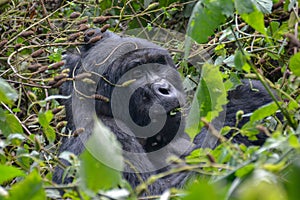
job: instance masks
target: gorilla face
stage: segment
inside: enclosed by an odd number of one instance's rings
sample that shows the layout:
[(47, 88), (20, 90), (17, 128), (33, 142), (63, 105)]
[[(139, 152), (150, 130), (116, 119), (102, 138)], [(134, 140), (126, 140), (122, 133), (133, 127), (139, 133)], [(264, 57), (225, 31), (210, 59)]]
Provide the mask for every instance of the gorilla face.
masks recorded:
[[(161, 116), (165, 115), (168, 117), (176, 118), (176, 109), (180, 108), (181, 106), (179, 101), (182, 99), (182, 94), (180, 90), (174, 86), (171, 82), (165, 75), (170, 74), (174, 71), (167, 66), (155, 64), (148, 64), (131, 70), (132, 80), (135, 80), (133, 84), (130, 87), (130, 91), (134, 90), (130, 98), (129, 105), (129, 111), (130, 115), (134, 122), (140, 126), (145, 126), (151, 123), (151, 118), (149, 115), (152, 115), (153, 121), (158, 120)], [(150, 114), (149, 111), (153, 112)]]
[[(161, 148), (168, 144), (175, 137), (178, 132), (183, 132), (181, 127), (184, 121), (180, 109), (184, 104), (185, 97), (183, 91), (180, 76), (169, 56), (157, 49), (143, 49), (134, 52), (130, 52), (130, 55), (125, 55), (113, 62), (106, 74), (115, 75), (106, 77), (113, 83), (109, 86), (105, 83), (107, 90), (112, 92), (109, 94), (111, 102), (109, 102), (110, 114), (112, 117), (120, 120), (126, 124), (143, 145), (147, 152), (156, 150)], [(96, 104), (96, 109), (102, 114), (103, 103), (99, 102), (98, 107)], [(102, 94), (103, 83), (99, 83), (99, 93)]]

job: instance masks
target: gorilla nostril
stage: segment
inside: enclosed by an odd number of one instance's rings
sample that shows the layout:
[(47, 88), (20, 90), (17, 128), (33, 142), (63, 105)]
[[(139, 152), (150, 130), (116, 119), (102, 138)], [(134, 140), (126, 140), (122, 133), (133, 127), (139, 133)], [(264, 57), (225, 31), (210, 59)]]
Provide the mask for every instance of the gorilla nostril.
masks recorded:
[(168, 89), (164, 88), (159, 88), (158, 90), (161, 94), (168, 95), (170, 94)]

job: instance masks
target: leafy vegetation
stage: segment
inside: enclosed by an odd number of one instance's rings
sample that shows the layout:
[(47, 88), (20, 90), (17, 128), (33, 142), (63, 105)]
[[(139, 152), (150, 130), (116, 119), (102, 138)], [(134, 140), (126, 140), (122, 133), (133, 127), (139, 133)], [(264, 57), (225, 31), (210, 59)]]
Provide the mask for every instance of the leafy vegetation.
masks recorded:
[[(300, 80), (299, 27), (299, 15), (298, 1), (294, 0), (212, 0), (186, 1), (180, 0), (158, 1), (147, 0), (141, 1), (101, 1), (95, 0), (85, 1), (77, 0), (73, 1), (35, 0), (24, 1), (12, 0), (0, 0), (0, 103), (0, 199), (53, 199), (62, 198), (81, 199), (101, 198), (114, 199), (135, 199), (144, 186), (167, 174), (156, 175), (134, 191), (122, 178), (119, 171), (102, 165), (87, 151), (79, 158), (67, 152), (57, 155), (62, 136), (68, 135), (63, 107), (59, 103), (59, 99), (67, 97), (59, 96), (57, 87), (67, 80), (67, 71), (63, 69), (62, 54), (67, 48), (84, 44), (82, 32), (90, 27), (108, 28), (104, 23), (110, 24), (110, 30), (117, 32), (135, 31), (135, 35), (139, 36), (143, 31), (164, 28), (184, 37), (173, 37), (175, 45), (165, 46), (172, 54), (181, 72), (188, 95), (195, 93), (194, 98), (189, 96), (193, 110), (188, 117), (187, 133), (193, 138), (204, 125), (208, 125), (218, 114), (226, 101), (225, 96), (228, 91), (239, 84), (241, 78), (259, 79), (266, 87), (276, 90), (280, 98), (273, 103), (257, 110), (251, 116), (250, 121), (240, 129), (236, 127), (224, 127), (220, 132), (215, 131), (216, 136), (223, 141), (216, 149), (197, 149), (182, 161), (182, 165), (174, 171), (193, 171), (198, 173), (182, 190), (171, 189), (163, 194), (161, 198), (188, 199), (298, 199), (298, 188), (300, 184), (299, 134), (300, 108)], [(231, 130), (236, 134), (246, 135), (255, 140), (259, 130), (270, 136), (262, 147), (233, 144), (222, 136)], [(51, 179), (56, 165), (64, 166), (69, 172), (79, 171), (83, 181), (79, 182), (76, 173), (74, 182), (69, 185), (55, 185)], [(100, 123), (94, 128), (106, 133), (107, 137), (100, 148), (103, 152), (117, 149), (118, 145), (107, 129)], [(115, 164), (122, 163), (122, 153), (118, 152), (112, 160)], [(207, 58), (208, 63), (201, 65), (200, 61), (193, 62), (194, 57), (198, 56)], [(279, 109), (285, 118), (281, 123), (274, 115)], [(58, 156), (68, 159), (72, 165), (67, 167), (59, 160)], [(161, 197), (143, 197), (143, 199), (159, 198)], [(103, 177), (100, 185), (98, 176)], [(66, 191), (62, 195), (58, 189)], [(239, 112), (237, 120), (243, 115)], [(218, 86), (219, 92), (213, 89)], [(106, 148), (107, 142), (111, 148)]]

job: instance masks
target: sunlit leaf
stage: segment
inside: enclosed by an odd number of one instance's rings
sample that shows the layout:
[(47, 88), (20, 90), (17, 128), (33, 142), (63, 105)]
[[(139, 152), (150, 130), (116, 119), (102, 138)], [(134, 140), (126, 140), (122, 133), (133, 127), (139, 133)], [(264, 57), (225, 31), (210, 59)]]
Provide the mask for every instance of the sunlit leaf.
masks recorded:
[(202, 71), (200, 83), (197, 88), (187, 120), (186, 132), (190, 135), (191, 138), (194, 138), (196, 134), (198, 134), (203, 126), (203, 122), (200, 121), (201, 118), (204, 117), (210, 122), (219, 115), (219, 112), (223, 110), (222, 106), (227, 103), (225, 86), (224, 86), (222, 77), (220, 74), (219, 68), (215, 66), (208, 64), (202, 65)]
[(39, 117), (39, 123), (40, 123), (42, 127), (44, 127), (48, 126), (51, 121), (53, 118), (53, 113), (51, 111), (47, 111), (43, 113), (41, 113), (43, 112), (39, 113), (38, 119)]
[(290, 67), (290, 69), (293, 73), (295, 75), (300, 77), (300, 52), (298, 53), (297, 53), (290, 58), (289, 69)]
[(254, 170), (255, 166), (252, 162), (251, 164), (245, 166), (237, 170), (235, 173), (236, 176), (241, 178), (241, 177), (245, 176), (249, 174)]
[(34, 170), (31, 174), (30, 174), (22, 181), (21, 182), (14, 185), (13, 186), (9, 192), (10, 194), (10, 200), (15, 200), (26, 199), (37, 200), (46, 199), (45, 191), (44, 191), (41, 178), (37, 171)]
[(299, 194), (300, 176), (300, 162), (299, 153), (295, 158), (293, 162), (289, 168), (288, 168), (290, 172), (287, 176), (287, 180), (285, 183), (286, 186), (289, 199), (295, 200), (299, 198)]
[(23, 133), (23, 130), (21, 125), (14, 115), (13, 114), (9, 114), (5, 112), (5, 111), (0, 108), (0, 130), (2, 131), (3, 135), (7, 137), (9, 134), (14, 133)]
[(50, 126), (50, 123), (53, 118), (53, 114), (52, 111), (49, 110), (44, 113), (40, 112), (38, 116), (39, 123), (40, 123), (43, 129), (43, 131), (50, 143), (54, 142), (56, 136), (54, 128)]
[(7, 82), (0, 78), (0, 102), (2, 102), (11, 106), (13, 103), (18, 97), (18, 96), (16, 92)]
[(109, 189), (115, 187), (120, 183), (121, 179), (121, 172), (123, 168), (123, 164), (122, 149), (116, 139), (114, 134), (112, 134), (108, 128), (104, 126), (102, 122), (97, 121), (92, 135), (88, 141), (86, 145), (86, 149), (82, 155), (80, 156), (81, 160), (80, 171), (80, 176), (82, 179), (83, 186), (95, 192), (96, 192), (100, 189)]
[(264, 118), (276, 113), (276, 112), (278, 109), (277, 104), (274, 102), (271, 103), (266, 105), (262, 107), (261, 107), (254, 111), (250, 118), (250, 121), (253, 122), (255, 121), (264, 119)]
[(264, 170), (256, 169), (250, 178), (249, 178), (242, 182), (242, 184), (238, 187), (238, 191), (236, 194), (235, 199), (252, 200), (256, 199), (273, 200), (287, 200), (287, 197), (285, 192), (282, 186), (278, 181), (276, 175)]
[(267, 163), (263, 165), (263, 168), (271, 172), (273, 172), (277, 173), (284, 169), (286, 166), (285, 167), (286, 163), (284, 162), (281, 162), (273, 164), (271, 163)]
[(25, 175), (24, 172), (19, 169), (15, 167), (11, 166), (0, 165), (0, 184), (2, 184), (6, 181), (8, 181), (18, 176), (23, 176)]
[(225, 188), (217, 187), (215, 186), (217, 185), (210, 184), (205, 180), (197, 180), (199, 181), (195, 181), (189, 188), (188, 187), (186, 192), (187, 194), (181, 199), (186, 200), (193, 200), (197, 199), (206, 200), (216, 200), (225, 199)]
[(265, 35), (266, 35), (266, 31), (264, 23), (264, 16), (262, 12), (258, 10), (251, 0), (235, 0), (235, 6), (238, 12), (244, 21), (257, 31)]
[(222, 13), (223, 9), (219, 5), (217, 1), (212, 1), (205, 0), (201, 1), (198, 1), (195, 6), (189, 21), (189, 27), (188, 25), (187, 35), (197, 42), (199, 43), (203, 43), (207, 41), (209, 36), (213, 34), (214, 30), (221, 24), (225, 22), (225, 17)]

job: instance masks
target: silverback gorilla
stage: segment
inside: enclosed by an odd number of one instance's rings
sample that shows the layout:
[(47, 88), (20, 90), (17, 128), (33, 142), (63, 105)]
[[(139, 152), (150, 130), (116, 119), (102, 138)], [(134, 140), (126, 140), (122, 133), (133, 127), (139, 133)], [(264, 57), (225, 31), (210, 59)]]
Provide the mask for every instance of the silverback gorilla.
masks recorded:
[[(93, 130), (94, 116), (98, 117), (115, 135), (122, 147), (124, 159), (128, 161), (125, 165), (123, 176), (134, 188), (151, 175), (168, 170), (169, 166), (166, 160), (170, 155), (181, 157), (190, 152), (193, 148), (202, 146), (208, 134), (204, 128), (194, 141), (196, 145), (191, 142), (188, 136), (184, 133), (185, 121), (182, 109), (185, 105), (185, 97), (180, 77), (168, 52), (164, 49), (143, 39), (122, 37), (107, 31), (102, 33), (100, 29), (89, 29), (85, 35), (86, 44), (78, 52), (73, 51), (65, 57), (65, 67), (70, 70), (69, 77), (73, 80), (64, 83), (60, 89), (62, 95), (72, 96), (63, 102), (65, 106), (68, 123), (67, 128), (72, 131), (80, 129), (81, 133), (77, 137), (64, 138), (59, 152), (68, 151), (78, 155), (82, 153), (85, 148), (85, 144)], [(230, 102), (227, 106), (225, 124), (230, 125), (235, 122), (235, 113), (241, 109), (246, 113), (251, 112), (261, 106), (272, 101), (267, 93), (258, 81), (253, 82), (258, 91), (251, 90), (248, 83), (244, 80), (244, 85), (228, 94)], [(148, 187), (148, 194), (160, 194), (166, 189), (172, 187), (182, 187), (190, 173), (181, 173), (162, 178)], [(64, 170), (57, 166), (52, 179), (58, 183), (67, 183), (73, 181), (69, 176), (62, 180)], [(250, 141), (245, 138), (236, 138), (236, 142), (244, 143), (251, 146)], [(101, 39), (94, 43), (90, 42), (94, 38)]]

